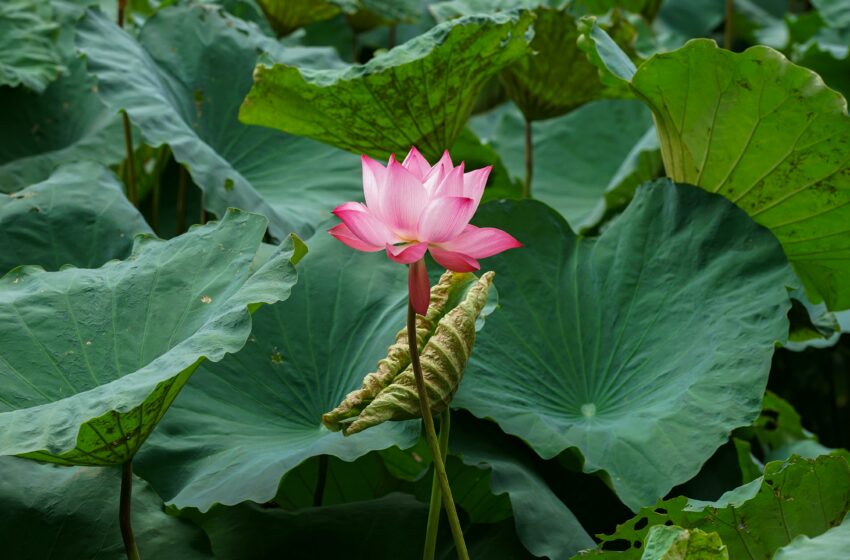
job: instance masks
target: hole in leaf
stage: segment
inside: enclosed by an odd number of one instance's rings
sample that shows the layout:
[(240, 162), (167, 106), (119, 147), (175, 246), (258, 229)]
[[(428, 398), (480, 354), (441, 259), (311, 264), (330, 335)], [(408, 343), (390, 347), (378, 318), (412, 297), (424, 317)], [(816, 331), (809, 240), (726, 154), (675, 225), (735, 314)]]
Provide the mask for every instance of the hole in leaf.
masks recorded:
[(613, 551), (625, 551), (631, 548), (632, 543), (624, 539), (618, 539), (611, 541), (607, 541), (603, 543), (603, 549)]
[(635, 531), (636, 530), (640, 530), (647, 526), (648, 522), (648, 518), (644, 517), (643, 517), (636, 522), (634, 526)]

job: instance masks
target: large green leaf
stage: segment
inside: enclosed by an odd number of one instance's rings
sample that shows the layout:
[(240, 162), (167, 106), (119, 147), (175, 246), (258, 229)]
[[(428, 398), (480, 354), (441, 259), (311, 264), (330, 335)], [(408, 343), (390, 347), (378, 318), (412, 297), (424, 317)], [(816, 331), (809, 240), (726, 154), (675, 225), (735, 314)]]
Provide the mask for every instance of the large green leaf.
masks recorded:
[(799, 536), (786, 546), (782, 548), (774, 555), (773, 560), (835, 560), (850, 551), (850, 515), (848, 515), (841, 525), (837, 526), (814, 538)]
[(43, 93), (37, 94), (27, 89), (0, 87), (0, 116), (4, 125), (0, 128), (0, 192), (12, 192), (46, 179), (58, 164), (92, 159), (108, 166), (120, 162), (125, 153), (121, 120), (99, 100), (94, 92), (96, 82), (86, 74), (84, 62), (74, 57), (68, 63), (69, 73), (50, 84)]
[(633, 88), (654, 112), (667, 174), (677, 181), (694, 184), (727, 197), (776, 235), (814, 303), (824, 300), (831, 310), (850, 308), (850, 238), (847, 234), (850, 217), (850, 122), (843, 97), (826, 87), (815, 73), (790, 63), (779, 53), (767, 47), (754, 47), (740, 54), (719, 49), (711, 40), (695, 40), (675, 52), (656, 55), (640, 67), (631, 82)]
[(50, 3), (39, 0), (6, 0), (0, 4), (0, 86), (17, 86), (22, 85), (38, 92), (43, 91), (64, 69), (58, 43), (58, 26), (53, 20), (53, 11)]
[[(767, 463), (763, 477), (726, 493), (714, 502), (705, 502), (679, 497), (658, 502), (655, 506), (643, 508), (636, 517), (619, 526), (613, 535), (599, 535), (603, 541), (602, 547), (586, 555), (627, 560), (642, 558), (643, 544), (653, 527), (666, 524), (673, 524), (685, 528), (698, 528), (707, 532), (717, 532), (728, 549), (730, 558), (770, 559), (776, 550), (786, 545), (799, 535), (815, 537), (840, 524), (850, 508), (850, 467), (844, 458), (825, 456), (814, 459), (802, 459), (794, 456), (788, 461)], [(625, 540), (632, 545), (622, 552), (614, 542)], [(608, 542), (614, 544), (611, 550), (604, 550)]]
[(282, 476), (308, 458), (324, 454), (351, 461), (372, 450), (413, 444), (419, 433), (419, 422), (390, 422), (347, 438), (322, 426), (322, 416), (362, 383), (363, 378), (384, 357), (399, 328), (405, 324), (407, 297), (406, 269), (380, 255), (356, 252), (325, 234), (318, 234), (311, 243), (311, 251), (299, 269), (299, 282), (287, 302), (261, 309), (255, 314), (253, 334), (243, 350), (217, 364), (204, 363), (138, 460), (136, 469), (171, 503), (179, 507), (195, 507), (205, 511), (216, 503), (231, 505), (247, 500), (264, 503), (274, 497)]
[(242, 100), (251, 86), (251, 74), (260, 49), (291, 60), (302, 61), (311, 55), (325, 57), (325, 50), (307, 51), (302, 47), (284, 47), (265, 36), (254, 26), (225, 14), (215, 7), (198, 5), (163, 9), (147, 21), (137, 42), (98, 12), (89, 12), (77, 28), (77, 44), (87, 56), (88, 68), (97, 75), (100, 95), (116, 109), (125, 108), (149, 145), (169, 144), (176, 160), (187, 167), (194, 181), (204, 190), (205, 208), (220, 216), (231, 206), (262, 213), (269, 218), (271, 235), (281, 239), (293, 231), (308, 237), (333, 206), (361, 195), (360, 161), (355, 156), (313, 141), (239, 123), (237, 115)]
[(634, 509), (656, 500), (676, 484), (691, 478), (737, 426), (747, 425), (757, 416), (775, 344), (788, 334), (786, 283), (792, 279), (780, 247), (774, 238), (726, 200), (689, 186), (660, 181), (642, 186), (629, 207), (595, 239), (578, 238), (555, 212), (536, 201), (489, 203), (480, 209), (476, 223), (503, 228), (516, 236), (527, 247), (492, 257), (487, 263), (497, 274), (501, 305), (480, 336), (465, 379), (454, 402), (478, 416), (494, 418), (506, 432), (522, 437), (545, 459), (574, 446), (584, 455), (584, 471), (605, 470), (622, 502)]
[[(120, 473), (118, 469), (108, 468), (59, 467), (55, 465), (39, 464), (13, 457), (0, 458), (0, 469), (3, 473), (0, 483), (0, 539), (3, 543), (4, 557), (17, 559), (62, 560), (113, 560), (124, 557), (124, 547), (118, 525)], [(165, 513), (160, 499), (147, 483), (137, 477), (134, 481), (132, 510), (134, 531), (144, 557), (168, 560), (196, 560), (212, 558), (207, 539), (200, 529)]]
[[(565, 116), (532, 124), (534, 176), (532, 195), (553, 207), (577, 230), (594, 225), (607, 213), (625, 206), (638, 184), (656, 177), (661, 166), (656, 137), (650, 114), (637, 100), (602, 100), (590, 103)], [(473, 117), (469, 125), (497, 151), (513, 177), (524, 177), (524, 119), (515, 107), (507, 105), (487, 114)]]
[(108, 465), (127, 462), (147, 438), (193, 372), (204, 359), (217, 361), (242, 347), (251, 332), (251, 312), (261, 304), (285, 300), (297, 278), (292, 262), (299, 256), (292, 240), (280, 246), (259, 269), (252, 264), (268, 224), (263, 217), (232, 209), (221, 221), (198, 228), (170, 241), (138, 236), (132, 255), (126, 261), (112, 261), (98, 269), (67, 268), (51, 273), (35, 266), (17, 267), (0, 279), (0, 411), (0, 455), (24, 454), (28, 457), (67, 464)]
[(47, 180), (30, 186), (11, 195), (0, 194), (0, 246), (5, 247), (0, 256), (0, 276), (19, 265), (32, 264), (41, 266), (48, 270), (56, 270), (67, 264), (85, 268), (95, 268), (113, 259), (122, 259), (130, 254), (135, 233), (152, 233), (143, 217), (126, 199), (122, 186), (112, 172), (101, 166), (90, 162), (65, 165), (57, 169)]
[(406, 153), (413, 144), (428, 158), (435, 159), (455, 142), (471, 112), (479, 92), (489, 78), (506, 65), (527, 53), (532, 15), (526, 11), (484, 16), (472, 16), (440, 24), (429, 32), (372, 59), (364, 65), (355, 65), (344, 69), (318, 70), (299, 69), (285, 63), (270, 65), (262, 62), (255, 70), (255, 83), (241, 109), (240, 117), (244, 123), (261, 125), (317, 139), (357, 153), (366, 153), (375, 157), (386, 157), (395, 152)]

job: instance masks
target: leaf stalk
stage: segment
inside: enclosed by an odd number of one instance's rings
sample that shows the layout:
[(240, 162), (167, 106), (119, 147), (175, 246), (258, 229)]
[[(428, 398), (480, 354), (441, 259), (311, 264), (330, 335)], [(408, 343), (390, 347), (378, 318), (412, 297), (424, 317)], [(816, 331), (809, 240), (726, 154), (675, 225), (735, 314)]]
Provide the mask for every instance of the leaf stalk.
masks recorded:
[[(435, 469), (433, 474), (425, 546), (423, 556), (423, 560), (434, 560), (436, 552), (437, 539), (438, 535), (442, 495), (439, 478)], [(450, 429), (450, 407), (448, 407), (442, 412), (439, 436), (439, 445), (442, 458), (447, 455)]]
[(140, 560), (139, 550), (138, 549), (132, 527), (131, 516), (133, 472), (132, 467), (132, 459), (122, 464), (122, 473), (119, 510), (119, 522), (126, 553), (128, 560)]
[(525, 116), (524, 126), (525, 124), (525, 178), (523, 188), (523, 198), (531, 198), (531, 186), (533, 175), (533, 139), (532, 122)]
[(461, 560), (469, 560), (462, 530), (448, 480), (432, 415), (429, 400), (420, 362), (416, 333), (416, 314), (412, 304), (409, 300), (408, 308), (407, 331), (411, 362), (416, 383), (422, 417), (425, 428), (426, 436), (433, 459), (433, 464), (442, 492), (443, 503), (447, 514), (458, 557)]

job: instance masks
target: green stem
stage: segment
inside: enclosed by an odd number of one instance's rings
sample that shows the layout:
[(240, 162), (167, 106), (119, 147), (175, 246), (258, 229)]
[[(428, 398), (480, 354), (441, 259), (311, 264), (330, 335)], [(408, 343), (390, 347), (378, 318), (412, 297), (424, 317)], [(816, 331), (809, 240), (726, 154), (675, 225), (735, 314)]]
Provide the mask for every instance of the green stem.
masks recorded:
[(152, 198), (151, 219), (151, 226), (155, 233), (159, 234), (159, 224), (161, 204), (161, 181), (163, 171), (171, 155), (170, 150), (168, 146), (163, 146), (159, 152), (153, 174)]
[(125, 146), (127, 155), (128, 183), (128, 197), (133, 206), (138, 207), (136, 184), (136, 173), (131, 125), (126, 111), (122, 112), (125, 142)]
[[(439, 480), (436, 469), (433, 474), (429, 508), (429, 512), (423, 560), (434, 560), (435, 557), (440, 517), (442, 493)], [(442, 414), (439, 436), (439, 445), (441, 454), (443, 457), (447, 456), (450, 427), (450, 409), (448, 406)]]
[(733, 24), (733, 10), (734, 0), (726, 0), (725, 7), (724, 43), (724, 48), (727, 50), (731, 50), (732, 46)]
[(457, 555), (460, 560), (469, 560), (462, 529), (460, 524), (442, 457), (431, 411), (429, 400), (420, 362), (416, 334), (416, 314), (411, 302), (409, 301), (407, 325), (409, 350), (419, 398), (419, 402), (427, 439), (432, 456), (434, 468), (438, 478), (442, 492), (443, 503), (445, 507), (456, 548)]
[(124, 24), (125, 16), (125, 12), (127, 0), (118, 0), (117, 7), (117, 22), (118, 26), (123, 28)]
[(186, 168), (180, 164), (178, 180), (177, 207), (176, 234), (179, 235), (185, 231), (186, 227), (186, 210), (187, 180), (188, 180)]
[(132, 458), (122, 465), (122, 475), (120, 495), (119, 516), (119, 522), (126, 553), (128, 560), (140, 560), (139, 551), (135, 539), (132, 527), (131, 518), (132, 486), (133, 479), (132, 466)]
[(207, 212), (205, 208), (205, 198), (203, 190), (201, 193), (201, 202), (199, 218), (199, 223), (202, 225), (206, 224), (207, 220)]
[(532, 123), (526, 116), (525, 121), (525, 180), (523, 188), (523, 198), (531, 198), (531, 186), (533, 174), (533, 146)]

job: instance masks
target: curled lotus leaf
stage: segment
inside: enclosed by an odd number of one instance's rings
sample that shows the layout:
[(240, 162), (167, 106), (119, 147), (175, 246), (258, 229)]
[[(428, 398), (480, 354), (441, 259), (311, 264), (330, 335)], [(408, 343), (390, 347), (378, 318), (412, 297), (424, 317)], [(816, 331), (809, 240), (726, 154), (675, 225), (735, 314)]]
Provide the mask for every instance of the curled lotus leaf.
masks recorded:
[(312, 138), (352, 152), (383, 159), (396, 152), (406, 152), (413, 144), (429, 159), (437, 159), (458, 137), (472, 111), (479, 93), (489, 79), (501, 69), (526, 54), (533, 34), (531, 12), (511, 12), (470, 16), (440, 24), (428, 32), (373, 58), (364, 64), (332, 69), (298, 68), (285, 62), (272, 64), (261, 61), (254, 70), (254, 84), (241, 106), (239, 117), (243, 123), (278, 129), (290, 134)]
[[(431, 290), (431, 302), (427, 313), (416, 317), (416, 337), (421, 356), (421, 363), (432, 410), (438, 413), (446, 408), (457, 390), (474, 345), (479, 316), (487, 314), (488, 297), (494, 273), (489, 271), (477, 279), (473, 274), (446, 272)], [(407, 342), (407, 327), (399, 331), (385, 358), (379, 361), (376, 371), (367, 375), (361, 388), (348, 394), (338, 407), (323, 416), (323, 422), (329, 429), (350, 435), (387, 421), (412, 419), (420, 416), (419, 400)]]
[(258, 0), (259, 5), (266, 16), (275, 32), (281, 35), (286, 35), (304, 26), (333, 18), (342, 12), (350, 13), (356, 10), (358, 3), (354, 0)]
[[(563, 115), (592, 100), (613, 97), (633, 97), (629, 90), (617, 81), (611, 88), (585, 53), (579, 40), (583, 31), (581, 21), (574, 12), (562, 3), (549, 5), (525, 0), (510, 0), (496, 3), (471, 1), (437, 3), (430, 8), (438, 20), (504, 10), (521, 9), (534, 14), (534, 36), (530, 44), (531, 51), (499, 72), (499, 78), (508, 95), (517, 105), (529, 121), (541, 120)], [(630, 23), (619, 17), (614, 17), (605, 28), (621, 50), (632, 51), (631, 45), (636, 33)]]
[(692, 184), (726, 197), (777, 237), (813, 304), (824, 302), (830, 311), (850, 308), (850, 239), (847, 232), (850, 219), (850, 122), (845, 98), (825, 85), (820, 75), (790, 62), (778, 51), (758, 45), (738, 54), (719, 48), (712, 40), (692, 40), (676, 51), (655, 55), (640, 66), (630, 83), (637, 96), (648, 104), (654, 114), (666, 173), (675, 181)]

